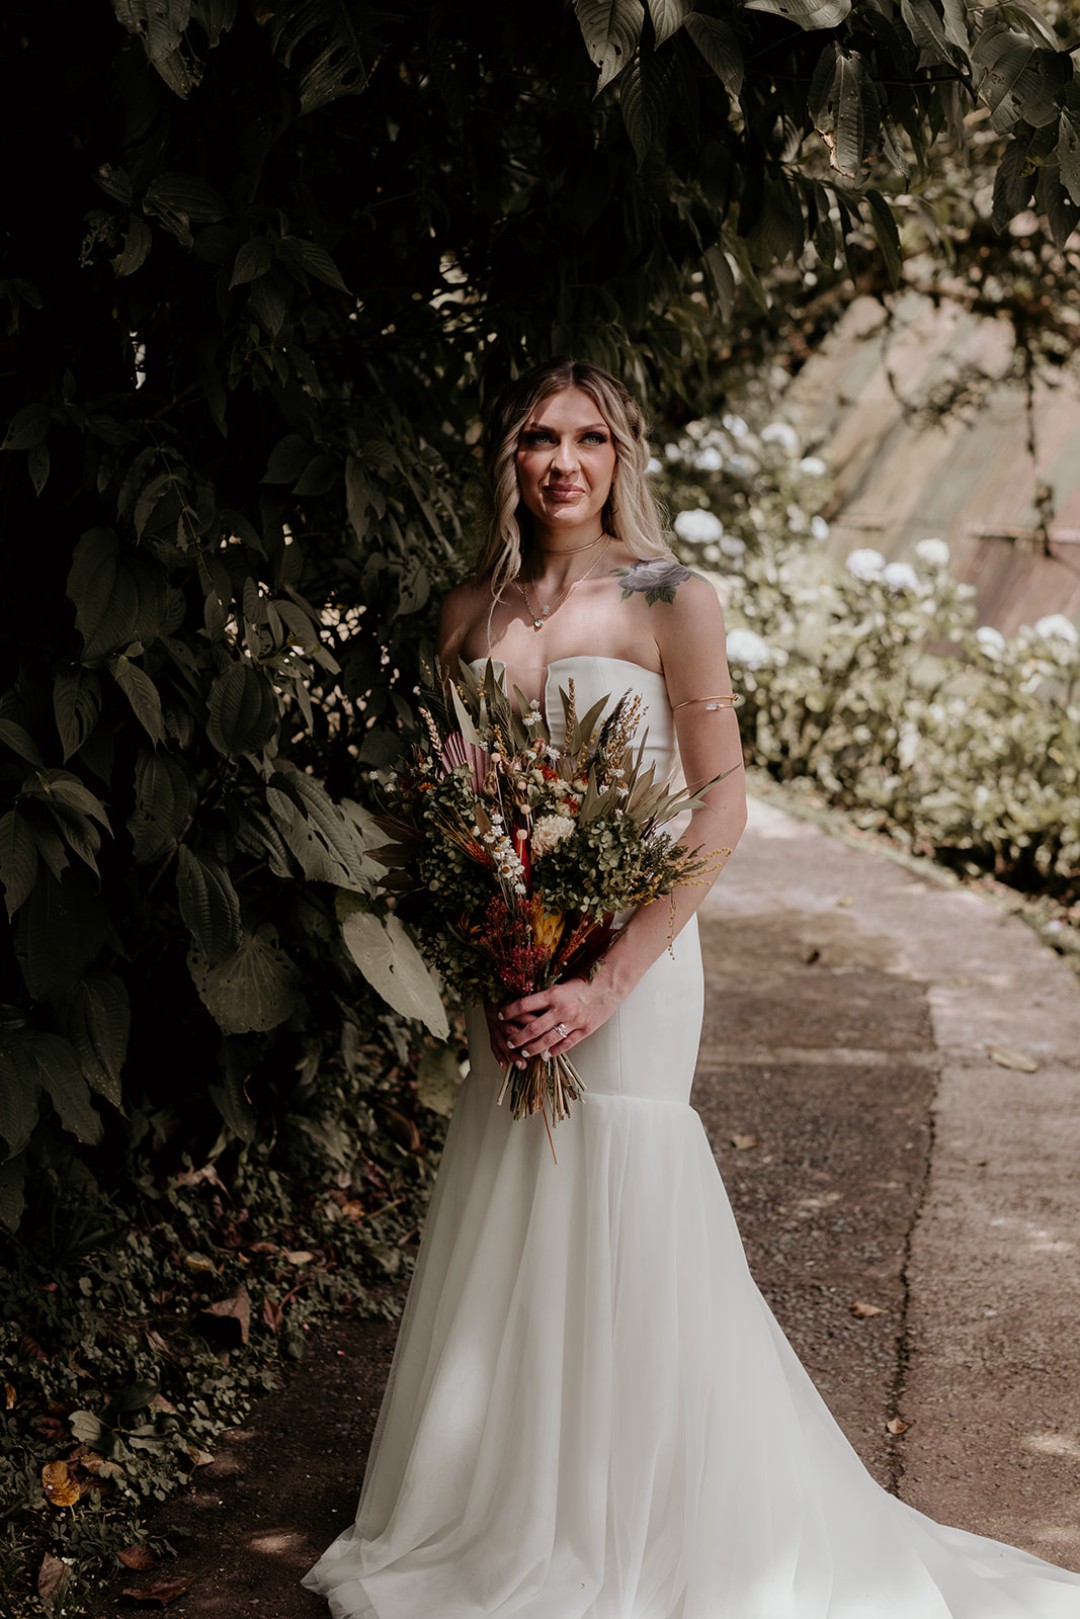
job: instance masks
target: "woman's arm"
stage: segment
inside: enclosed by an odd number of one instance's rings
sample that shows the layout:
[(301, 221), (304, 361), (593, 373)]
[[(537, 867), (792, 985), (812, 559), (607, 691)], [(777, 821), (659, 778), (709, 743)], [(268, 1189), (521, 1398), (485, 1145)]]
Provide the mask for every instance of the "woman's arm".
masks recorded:
[[(737, 720), (730, 706), (713, 711), (694, 699), (732, 693), (722, 612), (712, 585), (692, 574), (676, 586), (674, 602), (657, 602), (649, 611), (663, 614), (656, 625), (669, 698), (675, 711), (676, 731), (687, 786), (691, 791), (725, 772), (729, 772), (704, 795), (702, 804), (692, 814), (682, 841), (716, 858), (713, 874), (697, 883), (676, 888), (672, 901), (666, 897), (639, 908), (606, 952), (591, 980), (574, 979), (507, 1003), (493, 1027), (493, 1053), (503, 1064), (526, 1054), (567, 1052), (608, 1019), (670, 942), (700, 906), (728, 853), (735, 848), (746, 821), (745, 780)], [(569, 1030), (565, 1040), (555, 1032), (560, 1022)]]

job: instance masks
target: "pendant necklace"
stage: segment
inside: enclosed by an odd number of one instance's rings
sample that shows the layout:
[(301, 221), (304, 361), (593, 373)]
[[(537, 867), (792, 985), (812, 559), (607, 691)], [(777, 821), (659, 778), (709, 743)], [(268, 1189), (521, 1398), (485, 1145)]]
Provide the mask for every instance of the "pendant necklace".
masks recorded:
[[(584, 582), (596, 571), (606, 554), (606, 544), (600, 554), (588, 570), (577, 579), (571, 581), (552, 603), (542, 605), (538, 608), (532, 600), (526, 587), (522, 581), (515, 579), (514, 584), (524, 600), (532, 621), (534, 631), (541, 631), (546, 621), (554, 614), (578, 585)], [(602, 534), (594, 544), (599, 543), (599, 539), (607, 539)], [(591, 546), (577, 548), (588, 550)]]

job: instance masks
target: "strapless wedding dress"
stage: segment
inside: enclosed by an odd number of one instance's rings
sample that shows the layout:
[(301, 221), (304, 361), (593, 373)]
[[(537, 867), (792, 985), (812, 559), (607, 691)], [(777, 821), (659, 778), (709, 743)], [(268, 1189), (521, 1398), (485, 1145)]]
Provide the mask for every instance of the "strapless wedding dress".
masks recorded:
[[(540, 1117), (517, 1122), (495, 1100), (501, 1081), (479, 1013), (470, 1026), (471, 1067), (452, 1119), (354, 1524), (328, 1549), (303, 1583), (327, 1597), (335, 1619), (1079, 1619), (1080, 1577), (1019, 1550), (936, 1523), (887, 1493), (863, 1469), (751, 1280), (728, 1200), (698, 1116), (689, 1105), (702, 1014), (702, 973), (696, 926), (692, 920), (608, 1023), (574, 1050), (589, 1093), (555, 1133), (556, 1165)], [(563, 718), (557, 691), (573, 676), (580, 713), (602, 695), (638, 691), (648, 708), (649, 752), (665, 772), (675, 761), (674, 727), (662, 676), (617, 658), (578, 656), (549, 667), (545, 707), (553, 731)]]

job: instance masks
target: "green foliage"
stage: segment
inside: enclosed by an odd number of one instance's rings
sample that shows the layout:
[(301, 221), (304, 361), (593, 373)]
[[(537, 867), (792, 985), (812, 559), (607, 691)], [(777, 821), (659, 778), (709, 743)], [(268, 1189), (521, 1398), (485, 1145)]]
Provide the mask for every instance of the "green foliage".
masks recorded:
[(915, 853), (931, 855), (968, 876), (990, 875), (1032, 896), (1046, 896), (1067, 919), (1080, 917), (1080, 839), (1074, 809), (1080, 789), (1080, 636), (1062, 615), (1050, 615), (1008, 640), (990, 626), (976, 627), (971, 587), (956, 582), (948, 572), (948, 546), (932, 536), (918, 542), (912, 560), (888, 563), (873, 549), (856, 550), (841, 568), (820, 548), (829, 531), (820, 513), (826, 486), (817, 457), (802, 457), (794, 429), (780, 421), (755, 434), (737, 417), (726, 425), (697, 422), (670, 449), (665, 476), (685, 554), (705, 558), (722, 576), (730, 620), (729, 653), (736, 686), (747, 694), (743, 732), (751, 759), (779, 780), (810, 782), (829, 802), (848, 810), (861, 827), (886, 830)]

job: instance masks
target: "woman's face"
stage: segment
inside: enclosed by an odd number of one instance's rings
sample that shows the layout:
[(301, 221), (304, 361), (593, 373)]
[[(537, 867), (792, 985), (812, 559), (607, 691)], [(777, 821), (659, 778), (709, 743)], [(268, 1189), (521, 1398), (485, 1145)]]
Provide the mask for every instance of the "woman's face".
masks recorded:
[(595, 539), (602, 530), (602, 513), (612, 487), (616, 466), (614, 439), (592, 396), (580, 389), (569, 388), (550, 395), (539, 403), (520, 431), (516, 455), (516, 468), (521, 500), (533, 517), (540, 535), (567, 534)]

